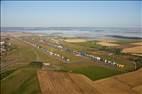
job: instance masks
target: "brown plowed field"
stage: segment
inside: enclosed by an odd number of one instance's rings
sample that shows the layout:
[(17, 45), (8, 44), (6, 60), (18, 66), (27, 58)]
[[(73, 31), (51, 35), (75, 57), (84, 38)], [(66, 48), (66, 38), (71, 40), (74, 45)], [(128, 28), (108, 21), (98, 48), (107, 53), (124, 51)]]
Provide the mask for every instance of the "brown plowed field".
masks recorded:
[(134, 72), (133, 72), (120, 75), (116, 76), (101, 80), (95, 81), (94, 80), (94, 85), (95, 89), (96, 89), (102, 94), (142, 94), (142, 69), (139, 70)]
[(112, 42), (108, 42), (100, 41), (102, 42), (97, 42), (97, 44), (104, 46), (113, 46), (111, 47), (115, 46), (119, 46), (119, 44), (111, 43)]
[(134, 46), (136, 47), (125, 48), (121, 51), (124, 53), (125, 53), (138, 54), (136, 53), (142, 54), (142, 46)]
[(77, 43), (82, 42), (86, 42), (88, 40), (82, 39), (68, 39), (64, 40), (64, 41), (72, 43)]
[(40, 70), (42, 71), (38, 71), (38, 77), (42, 94), (142, 94), (142, 69), (137, 70), (137, 71), (124, 74), (108, 78), (100, 80), (94, 81), (92, 81), (83, 75), (79, 74), (70, 73), (62, 72), (46, 71)]
[(38, 77), (40, 84), (42, 94), (100, 94), (93, 88), (93, 84), (90, 83), (93, 82), (86, 77), (82, 75), (70, 73), (59, 72), (47, 71), (38, 71)]

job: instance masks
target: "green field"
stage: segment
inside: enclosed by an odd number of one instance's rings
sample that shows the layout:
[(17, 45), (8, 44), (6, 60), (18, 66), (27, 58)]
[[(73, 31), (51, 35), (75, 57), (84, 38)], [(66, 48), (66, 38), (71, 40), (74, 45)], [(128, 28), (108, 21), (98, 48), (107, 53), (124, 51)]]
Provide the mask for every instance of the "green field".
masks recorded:
[(37, 69), (39, 69), (39, 68), (33, 65), (27, 65), (27, 66), (20, 68), (16, 70), (10, 74), (6, 76), (6, 77), (1, 80), (1, 94), (41, 94), (38, 81), (36, 74), (37, 74)]
[(124, 72), (120, 71), (119, 71), (115, 69), (104, 67), (96, 66), (96, 65), (91, 63), (87, 64), (83, 63), (84, 64), (81, 63), (79, 64), (75, 64), (71, 65), (73, 64), (67, 65), (62, 65), (64, 66), (61, 71), (63, 71), (75, 73), (83, 74), (92, 80), (96, 80), (108, 77), (114, 75), (120, 74)]

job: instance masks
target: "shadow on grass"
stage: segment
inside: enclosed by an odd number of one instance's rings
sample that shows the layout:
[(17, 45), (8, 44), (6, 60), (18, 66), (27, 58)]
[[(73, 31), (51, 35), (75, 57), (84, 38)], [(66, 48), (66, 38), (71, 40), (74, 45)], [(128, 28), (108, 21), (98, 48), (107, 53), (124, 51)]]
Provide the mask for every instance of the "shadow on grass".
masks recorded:
[(0, 73), (0, 80), (2, 80), (3, 79), (17, 70), (25, 68), (31, 68), (38, 69), (42, 68), (43, 64), (43, 62), (38, 61), (34, 61), (29, 64), (29, 65), (15, 69), (5, 71)]
[(43, 64), (43, 62), (39, 61), (34, 61), (29, 64), (29, 65), (35, 68), (42, 68)]
[(10, 70), (0, 73), (0, 80), (4, 79), (6, 77), (15, 71), (17, 70), (15, 69), (11, 70)]

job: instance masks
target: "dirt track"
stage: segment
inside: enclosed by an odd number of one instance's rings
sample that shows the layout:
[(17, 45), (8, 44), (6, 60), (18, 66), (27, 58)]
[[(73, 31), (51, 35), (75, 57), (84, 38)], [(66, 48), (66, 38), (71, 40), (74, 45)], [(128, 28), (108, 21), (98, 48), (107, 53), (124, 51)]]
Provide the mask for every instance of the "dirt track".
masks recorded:
[(43, 94), (142, 94), (142, 69), (139, 70), (134, 72), (133, 72), (120, 75), (104, 79), (96, 81), (92, 81), (88, 79), (88, 78), (83, 75), (70, 73), (61, 72), (45, 71), (38, 71), (38, 77), (42, 93)]

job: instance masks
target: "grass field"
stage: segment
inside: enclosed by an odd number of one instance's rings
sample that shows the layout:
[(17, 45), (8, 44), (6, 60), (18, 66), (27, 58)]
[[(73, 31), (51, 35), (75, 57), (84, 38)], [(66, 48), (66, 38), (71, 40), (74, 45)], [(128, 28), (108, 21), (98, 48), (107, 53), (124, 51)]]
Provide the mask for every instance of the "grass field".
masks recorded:
[(52, 60), (52, 58), (48, 59), (49, 57), (45, 54), (39, 50), (36, 49), (18, 40), (14, 39), (13, 39), (10, 41), (16, 48), (9, 52), (7, 56), (4, 58), (6, 58), (6, 62), (1, 62), (3, 63), (7, 65), (8, 66), (3, 67), (2, 66), (3, 70), (1, 73), (1, 91), (2, 89), (1, 93), (4, 94), (40, 94), (40, 90), (37, 78), (37, 74), (36, 74), (39, 67), (37, 67), (34, 65), (30, 63), (39, 61), (43, 62), (47, 62), (52, 61), (54, 63), (53, 61), (54, 61), (58, 62), (54, 59)]
[(1, 80), (1, 94), (41, 94), (38, 81), (36, 73), (39, 68), (39, 67), (32, 64), (30, 64), (28, 65), (23, 67), (16, 70), (10, 74), (6, 76), (6, 77)]
[(115, 69), (104, 67), (97, 66), (94, 64), (74, 64), (72, 65), (64, 65), (63, 69), (61, 70), (64, 71), (71, 72), (81, 74), (83, 74), (92, 80), (96, 80), (100, 79), (114, 75), (119, 74), (123, 73), (122, 72)]

